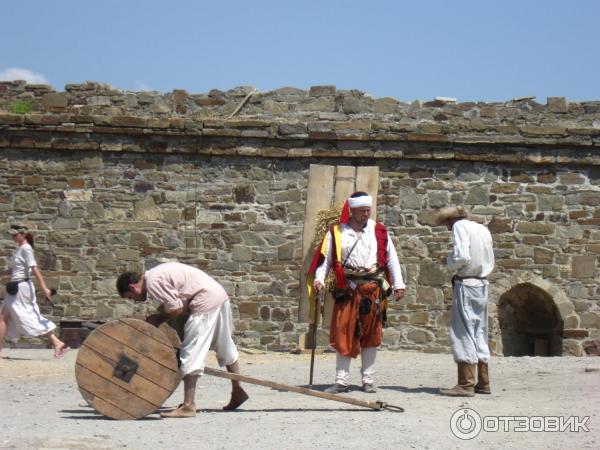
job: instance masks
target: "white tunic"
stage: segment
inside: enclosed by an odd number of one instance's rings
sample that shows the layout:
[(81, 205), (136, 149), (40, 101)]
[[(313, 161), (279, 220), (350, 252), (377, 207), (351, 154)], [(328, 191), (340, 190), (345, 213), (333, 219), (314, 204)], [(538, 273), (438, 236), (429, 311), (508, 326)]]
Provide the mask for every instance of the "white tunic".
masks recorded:
[[(32, 336), (38, 336), (46, 334), (56, 328), (55, 324), (42, 316), (36, 301), (35, 287), (32, 281), (24, 281), (19, 283), (19, 288), (17, 294), (13, 295), (6, 293), (2, 308), (7, 308), (10, 313), (10, 317), (7, 334), (8, 338), (15, 338), (23, 335)], [(32, 247), (27, 242), (17, 248), (13, 254), (12, 280), (22, 280), (30, 277), (31, 273), (31, 268), (37, 266)]]
[[(377, 242), (375, 234), (375, 228), (376, 222), (369, 219), (360, 239), (356, 232), (348, 224), (341, 224), (341, 230), (342, 262), (346, 262), (347, 265), (357, 268), (371, 269), (377, 265)], [(389, 256), (389, 260), (387, 266), (391, 276), (394, 289), (405, 289), (398, 257), (394, 246), (391, 237), (388, 237), (387, 251)], [(326, 237), (326, 248), (325, 259), (323, 263), (316, 271), (315, 276), (315, 282), (318, 281), (323, 284), (332, 262), (331, 243), (331, 234), (328, 230)], [(349, 255), (348, 254), (358, 239), (358, 243)]]
[[(447, 257), (447, 265), (448, 269), (455, 272), (460, 277), (487, 277), (493, 270), (495, 261), (494, 257), (492, 237), (487, 227), (473, 221), (463, 219), (456, 222), (452, 228), (452, 235), (453, 249)], [(469, 286), (480, 286), (487, 284), (487, 280), (467, 279), (462, 283)]]

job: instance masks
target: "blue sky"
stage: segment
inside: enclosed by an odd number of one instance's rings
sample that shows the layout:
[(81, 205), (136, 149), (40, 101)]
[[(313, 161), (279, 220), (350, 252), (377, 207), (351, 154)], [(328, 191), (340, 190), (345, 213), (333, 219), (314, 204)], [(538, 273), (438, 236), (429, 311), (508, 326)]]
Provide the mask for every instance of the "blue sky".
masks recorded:
[(106, 0), (93, 2), (82, 0), (21, 0), (3, 2), (0, 14), (0, 79), (22, 78), (49, 83), (59, 91), (68, 83), (90, 80), (105, 82), (123, 90), (155, 90), (166, 92), (180, 88), (196, 94), (215, 88), (225, 90), (245, 84), (265, 91), (287, 86), (307, 88), (313, 85), (334, 84), (340, 89), (360, 89), (377, 98), (389, 96), (405, 101), (432, 99), (437, 96), (456, 97), (460, 101), (502, 101), (533, 94), (543, 104), (548, 96), (563, 96), (575, 101), (600, 100), (600, 2), (596, 0), (557, 1), (553, 0), (438, 0), (302, 1), (278, 0), (160, 1)]

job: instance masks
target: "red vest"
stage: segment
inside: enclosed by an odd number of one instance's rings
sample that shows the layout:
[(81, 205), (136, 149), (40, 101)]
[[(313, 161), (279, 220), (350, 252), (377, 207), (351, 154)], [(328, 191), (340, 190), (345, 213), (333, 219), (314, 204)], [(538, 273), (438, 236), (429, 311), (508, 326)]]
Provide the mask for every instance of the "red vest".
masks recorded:
[[(389, 272), (387, 268), (389, 257), (387, 249), (389, 236), (386, 227), (380, 223), (375, 223), (375, 236), (377, 244), (377, 266), (384, 269), (389, 282)], [(330, 230), (331, 242), (332, 267), (336, 277), (336, 286), (339, 288), (346, 288), (346, 280), (343, 271), (342, 262), (338, 261), (335, 234), (335, 227), (340, 227), (340, 224), (330, 226)], [(313, 274), (322, 263), (325, 257), (319, 250), (314, 257), (308, 272), (309, 274)], [(322, 245), (318, 248), (323, 248)]]

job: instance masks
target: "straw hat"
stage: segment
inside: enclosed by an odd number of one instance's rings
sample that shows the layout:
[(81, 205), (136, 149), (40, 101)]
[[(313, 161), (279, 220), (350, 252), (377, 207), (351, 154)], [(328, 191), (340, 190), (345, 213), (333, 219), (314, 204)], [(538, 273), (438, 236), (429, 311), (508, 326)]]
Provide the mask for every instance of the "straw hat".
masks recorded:
[(444, 224), (443, 223), (448, 220), (468, 218), (468, 214), (464, 207), (460, 206), (449, 206), (440, 209), (437, 213), (435, 217), (435, 224), (438, 225)]

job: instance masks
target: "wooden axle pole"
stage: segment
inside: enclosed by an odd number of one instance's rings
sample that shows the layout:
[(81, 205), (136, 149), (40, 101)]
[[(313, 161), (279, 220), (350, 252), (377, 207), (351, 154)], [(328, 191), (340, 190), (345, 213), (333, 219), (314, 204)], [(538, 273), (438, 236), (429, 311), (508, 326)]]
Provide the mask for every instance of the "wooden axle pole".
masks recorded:
[(287, 391), (325, 399), (354, 405), (376, 410), (380, 410), (384, 409), (397, 412), (404, 412), (403, 408), (391, 405), (381, 401), (371, 402), (359, 400), (349, 397), (345, 397), (334, 394), (320, 392), (310, 389), (254, 378), (248, 376), (226, 372), (225, 371), (209, 368), (205, 368), (204, 373), (208, 375), (259, 385), (282, 391)]

